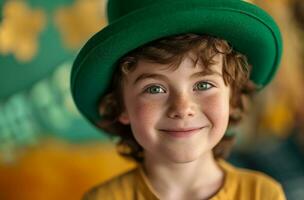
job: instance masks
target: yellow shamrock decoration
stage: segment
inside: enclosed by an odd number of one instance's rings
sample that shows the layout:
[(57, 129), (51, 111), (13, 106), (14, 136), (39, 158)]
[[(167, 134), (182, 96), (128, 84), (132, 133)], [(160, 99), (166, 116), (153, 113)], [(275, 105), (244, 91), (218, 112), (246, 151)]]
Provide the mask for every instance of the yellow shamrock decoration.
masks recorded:
[(104, 1), (100, 0), (77, 0), (72, 6), (68, 7), (62, 7), (57, 10), (55, 14), (55, 22), (58, 27), (63, 39), (64, 43), (68, 48), (73, 49), (77, 49), (94, 33), (101, 29), (106, 24), (104, 14)]
[(3, 20), (0, 26), (0, 54), (5, 55), (12, 53), (20, 61), (30, 61), (35, 55), (37, 51), (38, 47), (38, 37), (45, 25), (45, 15), (42, 10), (38, 9), (34, 10), (30, 9), (23, 1), (7, 1), (3, 8)]

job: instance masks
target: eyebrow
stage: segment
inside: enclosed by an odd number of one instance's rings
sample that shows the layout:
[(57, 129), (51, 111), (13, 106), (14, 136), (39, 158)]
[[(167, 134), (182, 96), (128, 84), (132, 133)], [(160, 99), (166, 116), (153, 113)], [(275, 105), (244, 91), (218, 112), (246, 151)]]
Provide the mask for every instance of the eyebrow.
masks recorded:
[(138, 82), (144, 79), (159, 79), (168, 81), (168, 80), (167, 76), (161, 74), (151, 73), (144, 73), (142, 74), (136, 78), (134, 82), (133, 81), (133, 85), (134, 85)]
[[(169, 80), (167, 76), (161, 74), (153, 73), (143, 73), (137, 77), (133, 83), (133, 85), (134, 85), (142, 80), (147, 79), (158, 79), (167, 81)], [(212, 75), (216, 75), (222, 77), (222, 74), (218, 72), (214, 71), (200, 71), (202, 72), (197, 72), (191, 75), (190, 78), (194, 78), (204, 76)]]
[(211, 71), (203, 71), (195, 73), (191, 75), (191, 78), (194, 78), (203, 76), (207, 76), (211, 75), (209, 76), (216, 75), (222, 77), (222, 74), (218, 72), (210, 70)]

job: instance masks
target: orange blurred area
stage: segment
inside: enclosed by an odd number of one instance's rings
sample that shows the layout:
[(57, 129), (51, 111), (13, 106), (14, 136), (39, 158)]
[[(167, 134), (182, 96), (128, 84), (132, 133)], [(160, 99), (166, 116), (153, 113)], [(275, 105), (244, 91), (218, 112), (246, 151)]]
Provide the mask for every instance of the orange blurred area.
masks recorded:
[(21, 151), (19, 158), (13, 163), (7, 164), (0, 164), (0, 186), (1, 190), (0, 195), (0, 200), (62, 200), (70, 200), (81, 199), (83, 193), (93, 186), (135, 166), (134, 163), (125, 160), (117, 154), (114, 146), (108, 143), (71, 144), (61, 141), (53, 140), (49, 140), (43, 142), (37, 146)]

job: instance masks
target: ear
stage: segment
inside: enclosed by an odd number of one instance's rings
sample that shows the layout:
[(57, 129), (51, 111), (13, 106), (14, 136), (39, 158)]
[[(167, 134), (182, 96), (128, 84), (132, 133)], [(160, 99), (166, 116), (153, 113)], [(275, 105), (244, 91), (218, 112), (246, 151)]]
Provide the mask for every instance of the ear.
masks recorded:
[(126, 111), (123, 111), (118, 118), (119, 122), (120, 122), (125, 125), (131, 124), (130, 123), (129, 117)]
[(231, 106), (230, 105), (229, 114), (231, 116), (240, 116), (242, 113), (240, 109), (240, 108), (235, 107)]
[(231, 115), (235, 113), (236, 113), (236, 111), (237, 109), (233, 106), (230, 104), (229, 111), (229, 115)]
[(98, 109), (99, 116), (102, 116), (104, 114), (105, 110), (105, 106), (101, 103), (100, 102)]

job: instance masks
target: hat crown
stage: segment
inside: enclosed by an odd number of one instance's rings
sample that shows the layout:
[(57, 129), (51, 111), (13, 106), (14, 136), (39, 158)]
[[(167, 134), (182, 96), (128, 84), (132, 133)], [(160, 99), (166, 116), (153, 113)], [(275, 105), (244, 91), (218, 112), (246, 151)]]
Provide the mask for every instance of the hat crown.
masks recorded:
[[(184, 0), (108, 0), (107, 5), (107, 18), (109, 23), (111, 23), (117, 19), (118, 19), (132, 12), (141, 8), (147, 7), (153, 4), (163, 3), (166, 2), (170, 3), (171, 2), (173, 3), (179, 1), (186, 1)], [(218, 0), (221, 1), (241, 1), (239, 0)], [(214, 0), (200, 0), (203, 1), (216, 1)]]
[(107, 12), (108, 22), (110, 23), (121, 17), (122, 17), (125, 15), (143, 7), (147, 7), (148, 6), (156, 3), (162, 1), (173, 1), (171, 0), (108, 0), (107, 7)]

